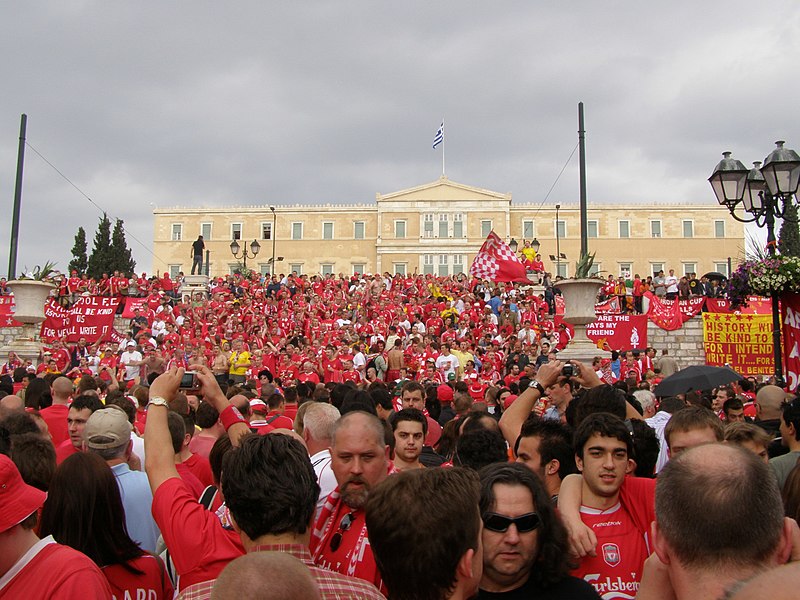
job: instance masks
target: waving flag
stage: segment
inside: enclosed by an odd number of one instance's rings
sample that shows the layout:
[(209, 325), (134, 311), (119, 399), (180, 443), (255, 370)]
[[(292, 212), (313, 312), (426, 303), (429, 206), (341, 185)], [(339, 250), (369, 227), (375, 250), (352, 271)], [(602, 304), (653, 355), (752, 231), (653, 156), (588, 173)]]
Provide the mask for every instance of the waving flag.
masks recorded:
[(526, 269), (521, 261), (505, 242), (498, 237), (492, 230), (477, 254), (468, 272), (472, 276), (497, 282), (527, 281)]
[(444, 127), (443, 121), (442, 123), (437, 131), (433, 141), (433, 149), (435, 149), (439, 144), (443, 143)]

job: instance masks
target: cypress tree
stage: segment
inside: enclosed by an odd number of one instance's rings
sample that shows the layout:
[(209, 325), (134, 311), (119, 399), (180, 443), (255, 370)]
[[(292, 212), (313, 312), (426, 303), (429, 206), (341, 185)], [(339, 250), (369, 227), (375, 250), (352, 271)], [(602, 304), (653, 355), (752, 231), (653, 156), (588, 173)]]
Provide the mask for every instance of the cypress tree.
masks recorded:
[(95, 235), (93, 249), (91, 254), (88, 259), (87, 273), (91, 278), (100, 279), (103, 273), (113, 273), (111, 258), (111, 225), (107, 215), (104, 213)]
[(74, 239), (74, 245), (71, 251), (73, 257), (68, 266), (69, 272), (76, 271), (81, 275), (86, 272), (88, 264), (87, 253), (87, 243), (85, 231), (83, 227), (79, 227)]
[(133, 259), (131, 250), (127, 246), (123, 222), (121, 219), (116, 219), (114, 228), (111, 239), (110, 255), (112, 259), (112, 266), (108, 267), (112, 271), (119, 271), (131, 276), (134, 272), (136, 263)]
[(798, 227), (798, 212), (797, 207), (793, 202), (791, 198), (784, 198), (783, 203), (784, 215), (779, 234), (778, 248), (781, 255), (798, 257), (800, 254), (800, 231)]

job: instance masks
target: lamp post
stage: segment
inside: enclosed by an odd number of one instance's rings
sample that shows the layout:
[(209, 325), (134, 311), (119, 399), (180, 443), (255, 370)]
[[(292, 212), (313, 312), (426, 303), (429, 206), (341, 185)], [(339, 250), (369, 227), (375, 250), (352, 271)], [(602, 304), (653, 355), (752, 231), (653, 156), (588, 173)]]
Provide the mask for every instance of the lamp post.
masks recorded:
[(534, 238), (532, 242), (531, 241), (531, 246), (535, 253), (538, 254), (541, 245), (537, 238)]
[[(777, 141), (776, 148), (766, 158), (763, 164), (755, 161), (753, 169), (748, 170), (740, 161), (732, 158), (730, 151), (725, 153), (708, 180), (720, 204), (726, 207), (733, 218), (744, 223), (755, 222), (758, 227), (767, 227), (767, 250), (770, 255), (776, 255), (776, 240), (774, 231), (775, 219), (784, 217), (784, 204), (798, 201), (796, 196), (800, 179), (800, 156), (794, 151), (783, 147), (785, 142)], [(771, 296), (772, 308), (774, 369), (775, 384), (782, 388), (785, 384), (782, 362), (779, 303), (778, 293), (773, 292)], [(740, 207), (745, 214), (736, 214)]]
[(272, 241), (272, 248), (271, 271), (271, 275), (275, 275), (275, 258), (276, 236), (276, 215), (275, 206), (270, 205), (269, 208), (272, 213), (273, 217), (273, 225), (271, 233)]
[(557, 251), (556, 255), (557, 263), (556, 277), (560, 277), (560, 260), (561, 262), (560, 244), (559, 216), (560, 204), (555, 204), (556, 214), (555, 228), (557, 247)]
[(260, 250), (260, 244), (254, 239), (250, 244), (250, 253), (249, 255), (246, 247), (242, 248), (241, 247), (237, 240), (234, 239), (229, 246), (234, 258), (239, 259), (238, 255), (241, 249), (242, 254), (243, 266), (246, 270), (247, 266), (247, 258), (255, 258), (258, 254)]
[(518, 253), (517, 252), (518, 246), (518, 242), (512, 237), (509, 243), (509, 247), (514, 254)]

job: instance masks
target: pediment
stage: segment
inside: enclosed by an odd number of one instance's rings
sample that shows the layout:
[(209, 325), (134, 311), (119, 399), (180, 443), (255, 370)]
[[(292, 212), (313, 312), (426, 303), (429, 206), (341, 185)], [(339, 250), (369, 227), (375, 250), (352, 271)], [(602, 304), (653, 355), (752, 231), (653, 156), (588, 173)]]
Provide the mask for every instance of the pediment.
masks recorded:
[(502, 201), (511, 202), (511, 193), (501, 193), (459, 183), (449, 180), (445, 176), (436, 181), (411, 188), (386, 194), (376, 194), (376, 201), (396, 203), (409, 202), (461, 202), (465, 201), (492, 202)]

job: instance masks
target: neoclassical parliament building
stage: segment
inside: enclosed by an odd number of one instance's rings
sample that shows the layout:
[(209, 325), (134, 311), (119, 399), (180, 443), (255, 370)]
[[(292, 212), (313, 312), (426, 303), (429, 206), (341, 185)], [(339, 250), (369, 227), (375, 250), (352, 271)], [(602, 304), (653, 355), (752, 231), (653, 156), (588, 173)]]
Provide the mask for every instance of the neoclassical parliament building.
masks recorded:
[[(492, 230), (508, 242), (515, 240), (521, 249), (525, 241), (538, 240), (547, 271), (572, 276), (580, 248), (580, 220), (578, 204), (515, 204), (510, 193), (500, 193), (458, 183), (443, 177), (436, 181), (388, 194), (376, 194), (375, 203), (344, 205), (274, 205), (170, 208), (155, 208), (153, 272), (190, 273), (192, 241), (203, 234), (212, 277), (229, 273), (241, 265), (231, 252), (232, 239), (249, 252), (255, 240), (260, 248), (256, 256), (247, 258), (247, 267), (265, 273), (276, 273), (323, 274), (384, 273), (449, 275), (467, 272), (478, 249)], [(602, 274), (647, 276), (661, 269), (674, 269), (677, 275), (715, 271), (727, 273), (729, 257), (735, 266), (743, 255), (745, 243), (744, 226), (731, 217), (726, 209), (715, 204), (676, 205), (595, 204), (588, 207), (588, 238), (590, 252), (596, 252), (595, 268)]]

